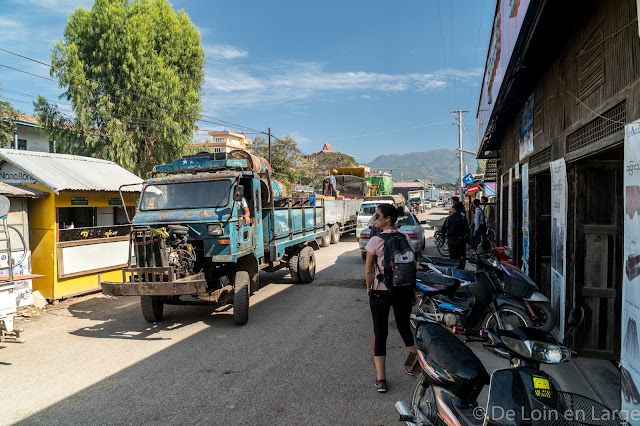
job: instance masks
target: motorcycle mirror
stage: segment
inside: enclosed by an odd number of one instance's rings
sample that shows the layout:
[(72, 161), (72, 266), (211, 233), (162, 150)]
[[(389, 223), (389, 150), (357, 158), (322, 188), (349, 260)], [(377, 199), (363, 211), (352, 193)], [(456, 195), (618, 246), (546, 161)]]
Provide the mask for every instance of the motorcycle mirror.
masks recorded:
[(584, 309), (580, 306), (576, 306), (570, 311), (568, 321), (568, 329), (565, 334), (563, 338), (563, 342), (567, 340), (568, 335), (574, 330), (574, 328), (582, 323), (584, 319)]

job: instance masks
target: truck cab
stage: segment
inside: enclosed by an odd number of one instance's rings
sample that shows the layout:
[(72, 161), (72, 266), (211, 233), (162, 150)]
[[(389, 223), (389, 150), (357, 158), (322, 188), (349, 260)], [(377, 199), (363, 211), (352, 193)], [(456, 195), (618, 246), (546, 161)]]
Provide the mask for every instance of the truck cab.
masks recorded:
[[(324, 230), (322, 206), (294, 207), (283, 201), (277, 185), (271, 179), (266, 161), (243, 151), (242, 158), (215, 159), (217, 154), (205, 154), (176, 160), (171, 164), (156, 166), (153, 172), (154, 176), (144, 182), (136, 214), (131, 223), (129, 264), (123, 271), (123, 283), (103, 283), (102, 288), (105, 294), (120, 296), (140, 296), (144, 318), (151, 322), (160, 321), (164, 304), (232, 304), (235, 323), (243, 324), (248, 320), (249, 296), (259, 289), (259, 271), (290, 267), (294, 281), (312, 281), (315, 274), (315, 257), (313, 251)], [(245, 221), (244, 204), (248, 207), (250, 220)]]

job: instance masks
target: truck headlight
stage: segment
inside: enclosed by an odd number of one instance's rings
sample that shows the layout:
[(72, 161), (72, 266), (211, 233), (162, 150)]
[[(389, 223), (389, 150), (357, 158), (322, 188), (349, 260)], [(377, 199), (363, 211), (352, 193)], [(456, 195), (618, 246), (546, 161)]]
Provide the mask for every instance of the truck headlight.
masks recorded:
[(208, 235), (213, 236), (221, 236), (223, 235), (223, 231), (222, 226), (221, 224), (208, 224), (207, 227)]

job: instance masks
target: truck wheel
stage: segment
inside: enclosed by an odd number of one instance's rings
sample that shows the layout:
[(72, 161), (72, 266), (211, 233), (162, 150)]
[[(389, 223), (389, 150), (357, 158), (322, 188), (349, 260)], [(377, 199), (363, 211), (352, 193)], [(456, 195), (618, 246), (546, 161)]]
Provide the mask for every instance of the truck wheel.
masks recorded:
[(319, 245), (322, 247), (327, 247), (330, 245), (331, 241), (331, 237), (332, 233), (331, 234), (331, 229), (327, 224), (324, 228), (324, 233), (322, 237), (321, 236)]
[(299, 269), (299, 252), (296, 252), (296, 253), (290, 256), (289, 259), (289, 271), (291, 276), (292, 282), (296, 283), (300, 282)]
[(315, 262), (315, 256), (314, 251), (312, 247), (307, 246), (302, 249), (299, 254), (298, 265), (298, 271), (301, 283), (310, 283), (314, 280), (315, 276), (315, 271), (316, 267)]
[(333, 224), (331, 227), (331, 238), (330, 243), (333, 244), (337, 244), (340, 240), (340, 228), (338, 224)]
[(249, 311), (249, 285), (250, 279), (248, 271), (236, 271), (234, 279), (234, 287), (233, 310), (234, 322), (238, 325), (243, 325), (247, 323)]
[(144, 319), (149, 322), (156, 322), (161, 320), (163, 313), (164, 301), (161, 297), (147, 296), (141, 296), (141, 306)]

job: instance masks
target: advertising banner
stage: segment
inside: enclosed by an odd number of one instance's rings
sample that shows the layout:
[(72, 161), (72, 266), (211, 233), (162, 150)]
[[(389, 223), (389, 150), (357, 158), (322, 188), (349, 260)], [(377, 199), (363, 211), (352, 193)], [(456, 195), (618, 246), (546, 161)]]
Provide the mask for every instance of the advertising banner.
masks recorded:
[(566, 165), (564, 159), (560, 159), (550, 163), (552, 188), (551, 195), (552, 208), (551, 213), (551, 300), (556, 317), (555, 321), (557, 325), (557, 337), (561, 338), (564, 333), (565, 304), (566, 282), (566, 246), (567, 224), (567, 203), (568, 193), (566, 169)]
[[(624, 219), (624, 245), (623, 280), (621, 370), (621, 376), (622, 410), (640, 410), (640, 352), (638, 340), (638, 329), (637, 325), (640, 321), (640, 120), (625, 126), (624, 157), (625, 170), (624, 179), (625, 192), (624, 197), (625, 212)], [(632, 424), (640, 425), (639, 421)]]
[(519, 158), (521, 162), (523, 160), (533, 153), (534, 148), (533, 143), (533, 103), (534, 99), (532, 94), (525, 104), (519, 116), (518, 138), (519, 144)]
[(528, 163), (522, 164), (522, 203), (523, 207), (522, 212), (523, 245), (522, 250), (522, 270), (525, 274), (529, 275), (529, 228), (528, 224), (529, 208), (529, 182)]
[(477, 116), (478, 128), (478, 142), (482, 142), (504, 78), (521, 28), (531, 0), (521, 0), (517, 1), (507, 0), (498, 0), (484, 73), (483, 82)]
[(513, 203), (513, 168), (509, 168), (508, 185), (508, 220), (507, 218), (508, 224), (508, 242), (507, 244), (509, 248), (513, 250), (513, 207), (512, 209)]

